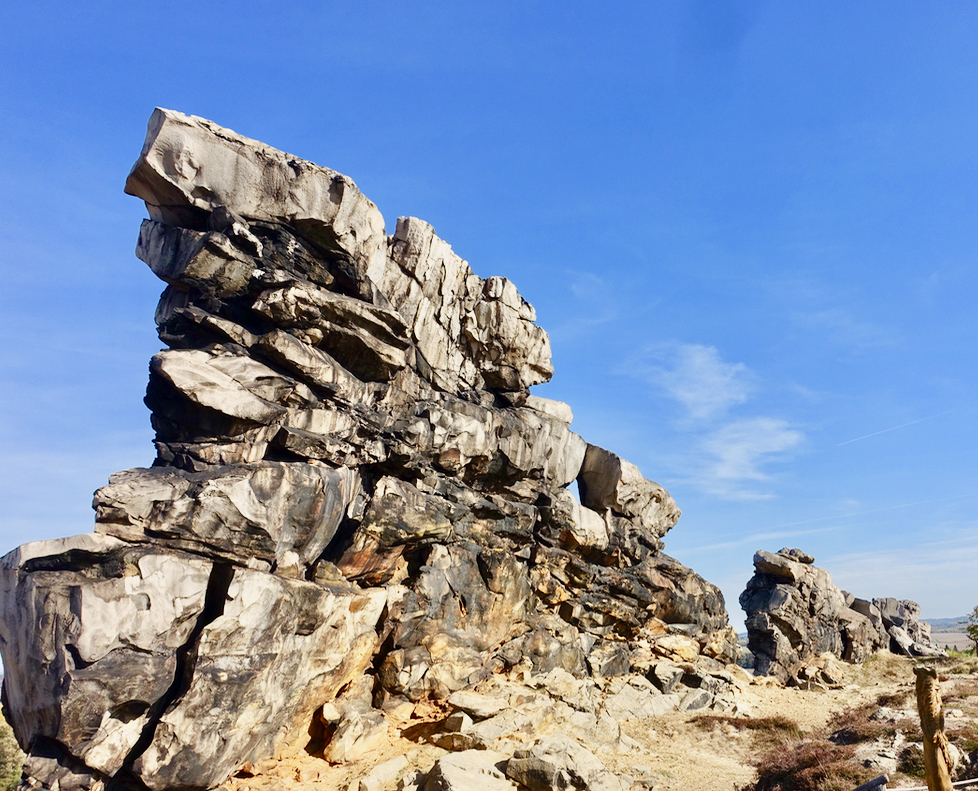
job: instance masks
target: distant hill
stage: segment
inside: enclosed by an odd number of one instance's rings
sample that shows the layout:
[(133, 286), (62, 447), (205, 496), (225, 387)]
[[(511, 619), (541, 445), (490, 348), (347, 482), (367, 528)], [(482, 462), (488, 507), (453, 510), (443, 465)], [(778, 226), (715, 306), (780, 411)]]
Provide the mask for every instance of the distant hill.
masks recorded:
[(956, 618), (950, 618), (936, 619), (924, 618), (920, 619), (930, 624), (933, 632), (964, 632), (964, 628), (967, 622), (967, 616), (963, 615)]

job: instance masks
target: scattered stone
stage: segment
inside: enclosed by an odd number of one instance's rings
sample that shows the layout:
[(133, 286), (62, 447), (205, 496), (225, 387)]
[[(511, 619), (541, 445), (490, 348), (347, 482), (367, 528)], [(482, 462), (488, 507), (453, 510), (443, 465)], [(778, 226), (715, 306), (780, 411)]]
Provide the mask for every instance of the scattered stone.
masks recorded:
[(388, 725), (382, 714), (376, 711), (352, 712), (340, 721), (332, 738), (324, 750), (324, 758), (331, 763), (346, 763), (354, 761), (376, 749), (386, 741), (388, 734)]
[(448, 699), (449, 704), (477, 718), (482, 719), (488, 718), (500, 713), (509, 707), (509, 702), (501, 698), (483, 695), (469, 691), (459, 691), (451, 695)]
[(400, 776), (404, 774), (409, 764), (407, 758), (403, 755), (399, 755), (379, 764), (370, 770), (366, 776), (360, 780), (359, 791), (380, 791), (385, 788), (393, 787)]

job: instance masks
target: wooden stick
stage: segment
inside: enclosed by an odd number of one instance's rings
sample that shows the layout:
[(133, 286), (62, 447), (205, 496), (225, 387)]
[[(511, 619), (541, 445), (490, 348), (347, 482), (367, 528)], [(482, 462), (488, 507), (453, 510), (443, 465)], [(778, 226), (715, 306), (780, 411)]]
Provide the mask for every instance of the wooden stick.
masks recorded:
[(914, 667), (916, 678), (916, 697), (923, 735), (923, 749), (927, 786), (930, 791), (953, 791), (950, 776), (951, 761), (947, 736), (945, 730), (941, 696), (937, 673), (933, 667)]

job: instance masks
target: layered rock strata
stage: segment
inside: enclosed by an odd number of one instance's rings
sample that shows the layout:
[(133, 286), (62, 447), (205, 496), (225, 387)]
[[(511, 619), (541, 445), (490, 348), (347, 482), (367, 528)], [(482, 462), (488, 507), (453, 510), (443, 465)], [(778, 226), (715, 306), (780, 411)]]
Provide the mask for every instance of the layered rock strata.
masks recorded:
[[(528, 392), (552, 376), (549, 341), (532, 308), (505, 277), (481, 278), (423, 221), (403, 217), (388, 237), (381, 214), (350, 179), (194, 117), (157, 109), (125, 189), (145, 201), (150, 218), (140, 228), (136, 254), (167, 284), (155, 316), (166, 349), (152, 359), (147, 394), (158, 453), (153, 466), (116, 473), (95, 495), (95, 533), (22, 546), (0, 562), (5, 699), (17, 738), (28, 753), (28, 788), (214, 788), (240, 767), (303, 750), (322, 749), (329, 760), (344, 760), (384, 728), (384, 712), (428, 698), (442, 700), (498, 673), (562, 673), (599, 678), (635, 673), (671, 706), (731, 705), (722, 665), (737, 653), (719, 590), (662, 552), (662, 540), (681, 513), (668, 493), (627, 462), (571, 432), (571, 408)], [(577, 481), (581, 502), (567, 489)]]
[(794, 684), (806, 684), (825, 673), (825, 654), (852, 663), (861, 662), (877, 651), (888, 650), (901, 654), (932, 655), (941, 652), (930, 644), (928, 624), (919, 621), (920, 608), (916, 602), (890, 598), (860, 599), (834, 585), (829, 572), (813, 565), (814, 557), (800, 550), (784, 548), (775, 554), (760, 549), (754, 556), (755, 573), (740, 597), (740, 603), (747, 615), (748, 647), (755, 656), (755, 671)]

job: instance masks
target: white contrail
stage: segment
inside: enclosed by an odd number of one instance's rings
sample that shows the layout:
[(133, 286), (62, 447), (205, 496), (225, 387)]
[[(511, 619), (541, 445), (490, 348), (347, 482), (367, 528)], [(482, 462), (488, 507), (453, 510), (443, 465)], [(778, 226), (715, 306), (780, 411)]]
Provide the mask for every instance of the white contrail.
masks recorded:
[(837, 447), (852, 443), (864, 439), (912, 425), (921, 422), (948, 414), (955, 410), (950, 410), (933, 415), (879, 431), (866, 435), (838, 443)]

